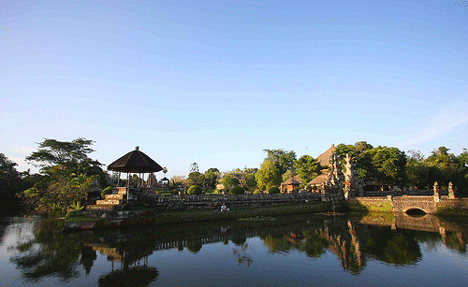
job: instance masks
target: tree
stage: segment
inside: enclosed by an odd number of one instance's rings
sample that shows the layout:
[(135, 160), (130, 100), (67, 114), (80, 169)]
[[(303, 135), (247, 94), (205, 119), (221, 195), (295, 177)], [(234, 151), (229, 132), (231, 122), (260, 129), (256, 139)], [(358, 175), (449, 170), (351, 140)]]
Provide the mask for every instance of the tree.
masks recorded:
[(189, 173), (187, 180), (187, 184), (190, 186), (195, 185), (204, 186), (205, 180), (204, 175), (197, 171), (195, 172), (193, 172)]
[(271, 187), (280, 185), (282, 179), (280, 170), (274, 162), (266, 159), (262, 164), (260, 170), (255, 174), (255, 178), (257, 182), (257, 186), (262, 190), (267, 190)]
[(17, 164), (9, 159), (2, 153), (0, 153), (0, 196), (3, 198), (2, 201), (7, 197), (11, 198), (17, 193), (21, 191), (23, 186), (23, 182), (21, 173), (16, 170)]
[(198, 195), (202, 194), (202, 188), (198, 185), (193, 185), (189, 187), (187, 191), (187, 194), (192, 195)]
[(216, 168), (209, 168), (204, 174), (204, 186), (211, 189), (215, 189), (216, 187), (216, 185), (221, 176), (221, 175), (218, 169)]
[(264, 149), (263, 151), (267, 153), (267, 157), (264, 159), (274, 162), (282, 175), (283, 174), (288, 170), (296, 171), (295, 170), (294, 164), (296, 160), (296, 155), (294, 151), (293, 150), (289, 151), (286, 151), (282, 149)]
[(420, 151), (408, 150), (406, 169), (407, 176), (408, 182), (413, 188), (419, 189), (423, 189), (427, 188), (430, 184), (428, 180), (429, 171), (429, 167), (424, 163), (424, 155)]
[(89, 159), (88, 154), (95, 151), (89, 147), (95, 142), (81, 137), (69, 142), (63, 141), (59, 141), (55, 139), (44, 139), (44, 141), (39, 143), (39, 149), (26, 158), (27, 161), (31, 162), (35, 165), (41, 167), (41, 173), (49, 175), (60, 173), (64, 173), (68, 174), (73, 173), (77, 174), (82, 173), (89, 175), (99, 174), (103, 170), (99, 167), (103, 165), (95, 160)]
[(191, 174), (193, 172), (199, 172), (199, 167), (197, 163), (195, 162), (193, 163), (192, 163), (190, 167), (191, 167), (191, 172), (190, 170)]
[(97, 174), (105, 183), (106, 177), (100, 166), (102, 165), (97, 161), (89, 158), (88, 154), (94, 151), (90, 147), (94, 141), (83, 138), (78, 138), (70, 142), (60, 141), (53, 139), (45, 139), (39, 145), (38, 151), (34, 152), (29, 156), (26, 159), (41, 167), (42, 178), (33, 187), (23, 192), (22, 196), (27, 204), (34, 208), (36, 212), (43, 214), (52, 211), (64, 211), (71, 208), (78, 208), (84, 201), (87, 195), (87, 191)]
[(231, 171), (225, 172), (222, 180), (221, 181), (225, 186), (225, 188), (230, 189), (237, 185), (241, 186), (245, 190), (254, 190), (257, 185), (256, 181), (255, 176), (258, 170), (257, 168), (250, 168), (244, 167), (244, 169), (237, 168)]
[(295, 163), (295, 167), (300, 178), (303, 186), (306, 186), (309, 182), (320, 174), (321, 167), (317, 160), (312, 157), (309, 155), (302, 155)]
[(453, 153), (449, 153), (449, 149), (443, 146), (435, 150), (433, 150), (431, 154), (424, 162), (428, 167), (429, 169), (428, 181), (432, 184), (437, 181), (441, 187), (447, 187), (451, 181), (458, 189), (458, 192), (462, 194), (468, 194), (468, 169), (467, 165), (468, 153), (466, 149), (457, 158)]
[(340, 166), (344, 171), (345, 163), (345, 158), (347, 153), (352, 159), (355, 165), (356, 172), (360, 178), (366, 178), (369, 170), (372, 168), (372, 161), (369, 156), (366, 152), (373, 149), (373, 146), (364, 141), (360, 141), (355, 143), (354, 145), (350, 145), (340, 144), (336, 146), (335, 152), (337, 155)]
[(401, 151), (397, 148), (393, 147), (379, 146), (379, 147), (366, 151), (365, 154), (369, 156), (372, 164), (369, 171), (368, 177), (379, 182), (382, 186), (386, 184), (391, 186), (396, 185), (404, 185), (406, 181), (406, 157), (405, 152)]
[(237, 185), (238, 186), (235, 186), (229, 191), (233, 194), (244, 194), (244, 190), (241, 186)]

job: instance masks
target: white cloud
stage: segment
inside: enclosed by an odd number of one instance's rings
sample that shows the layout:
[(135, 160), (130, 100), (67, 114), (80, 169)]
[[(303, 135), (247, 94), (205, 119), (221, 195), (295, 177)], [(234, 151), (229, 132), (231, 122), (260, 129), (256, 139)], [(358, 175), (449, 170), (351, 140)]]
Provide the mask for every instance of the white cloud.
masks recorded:
[(442, 137), (452, 137), (451, 135), (458, 133), (462, 130), (463, 127), (468, 127), (468, 101), (456, 101), (445, 105), (435, 112), (421, 121), (415, 126), (411, 127), (410, 130), (416, 131), (412, 135), (396, 144), (396, 145), (406, 149), (418, 148), (421, 145), (433, 141)]

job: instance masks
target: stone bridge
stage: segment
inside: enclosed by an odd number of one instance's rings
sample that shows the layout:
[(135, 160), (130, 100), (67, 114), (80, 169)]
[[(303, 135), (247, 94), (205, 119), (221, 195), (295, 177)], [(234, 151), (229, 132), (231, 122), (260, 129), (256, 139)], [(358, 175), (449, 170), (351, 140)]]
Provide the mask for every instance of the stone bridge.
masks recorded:
[(426, 213), (431, 214), (435, 214), (437, 210), (437, 202), (435, 202), (433, 196), (401, 196), (392, 198), (394, 212), (398, 212), (405, 213), (411, 210), (420, 210)]
[(443, 209), (447, 209), (456, 210), (462, 212), (468, 212), (468, 198), (450, 198), (447, 196), (436, 197), (438, 196), (412, 196), (402, 195), (404, 196), (370, 197), (358, 197), (347, 200), (351, 208), (352, 209), (357, 209), (381, 212), (390, 212), (405, 213), (411, 210), (418, 210), (428, 214), (434, 214), (438, 213)]

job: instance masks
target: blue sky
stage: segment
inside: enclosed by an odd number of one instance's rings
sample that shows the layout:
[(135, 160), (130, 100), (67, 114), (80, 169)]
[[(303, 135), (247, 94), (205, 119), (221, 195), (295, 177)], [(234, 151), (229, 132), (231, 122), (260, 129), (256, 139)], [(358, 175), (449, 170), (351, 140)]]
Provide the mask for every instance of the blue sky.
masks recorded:
[(239, 167), (259, 167), (265, 156), (264, 149), (294, 150), (298, 156), (308, 154), (315, 157), (334, 144), (352, 144), (363, 139), (373, 145), (395, 146), (405, 151), (412, 149), (421, 150), (427, 157), (433, 149), (444, 145), (457, 155), (468, 145), (468, 4), (461, 1), (217, 1), (97, 1), (2, 1), (0, 11), (0, 151), (19, 164), (20, 171), (31, 167), (23, 161), (44, 137), (66, 141), (84, 137), (95, 141), (92, 157), (107, 165), (136, 146), (169, 170), (168, 176), (188, 174), (191, 163), (197, 162), (202, 172), (213, 166), (223, 171)]

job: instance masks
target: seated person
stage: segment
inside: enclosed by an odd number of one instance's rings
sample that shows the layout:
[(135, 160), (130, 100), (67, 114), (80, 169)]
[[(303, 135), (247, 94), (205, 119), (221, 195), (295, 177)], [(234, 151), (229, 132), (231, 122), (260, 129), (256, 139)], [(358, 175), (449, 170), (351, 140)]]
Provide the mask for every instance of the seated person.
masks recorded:
[(224, 203), (221, 207), (220, 211), (227, 211), (228, 210), (225, 204)]

